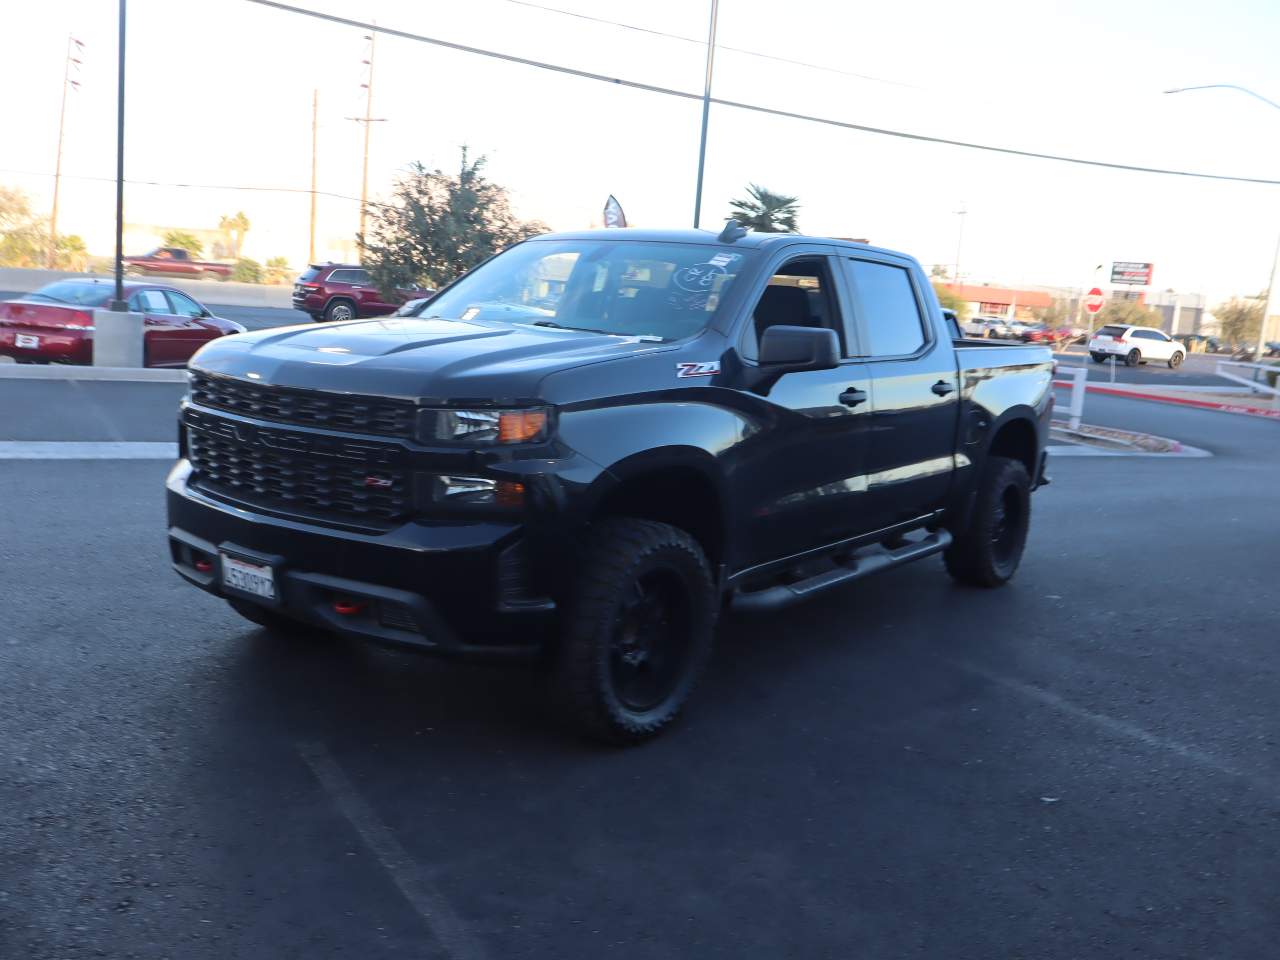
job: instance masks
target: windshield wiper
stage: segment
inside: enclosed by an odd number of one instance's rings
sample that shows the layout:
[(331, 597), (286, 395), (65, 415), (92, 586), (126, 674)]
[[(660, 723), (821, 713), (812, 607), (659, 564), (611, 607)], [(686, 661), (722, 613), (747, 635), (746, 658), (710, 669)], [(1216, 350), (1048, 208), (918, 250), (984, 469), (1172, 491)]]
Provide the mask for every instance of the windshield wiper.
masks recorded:
[(555, 321), (542, 319), (543, 320), (527, 321), (529, 325), (574, 331), (577, 332), (589, 332), (608, 336), (623, 337), (631, 336), (632, 335), (617, 332), (598, 329), (564, 325)]

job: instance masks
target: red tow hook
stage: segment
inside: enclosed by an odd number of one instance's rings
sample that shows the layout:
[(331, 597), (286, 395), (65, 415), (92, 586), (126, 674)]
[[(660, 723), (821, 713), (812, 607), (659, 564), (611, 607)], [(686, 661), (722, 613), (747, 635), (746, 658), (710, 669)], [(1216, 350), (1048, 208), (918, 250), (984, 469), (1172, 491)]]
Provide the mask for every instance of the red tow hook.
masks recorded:
[(194, 560), (193, 566), (199, 573), (210, 573), (213, 569), (212, 561), (206, 558), (199, 558)]
[(366, 606), (364, 602), (354, 600), (347, 598), (343, 598), (334, 602), (333, 608), (336, 613), (343, 616), (352, 616), (363, 612)]

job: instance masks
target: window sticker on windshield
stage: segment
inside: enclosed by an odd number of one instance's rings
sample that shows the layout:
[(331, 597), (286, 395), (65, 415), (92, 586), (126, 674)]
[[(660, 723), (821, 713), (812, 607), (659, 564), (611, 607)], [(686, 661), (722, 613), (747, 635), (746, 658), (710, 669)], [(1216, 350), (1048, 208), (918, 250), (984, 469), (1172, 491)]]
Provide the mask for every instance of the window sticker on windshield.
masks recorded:
[(677, 287), (691, 293), (709, 292), (718, 277), (722, 278), (727, 276), (726, 266), (740, 258), (739, 254), (718, 254), (707, 261), (683, 268), (674, 275), (673, 282)]
[(687, 378), (713, 376), (720, 372), (720, 361), (706, 361), (704, 362), (681, 362), (676, 364), (677, 378)]

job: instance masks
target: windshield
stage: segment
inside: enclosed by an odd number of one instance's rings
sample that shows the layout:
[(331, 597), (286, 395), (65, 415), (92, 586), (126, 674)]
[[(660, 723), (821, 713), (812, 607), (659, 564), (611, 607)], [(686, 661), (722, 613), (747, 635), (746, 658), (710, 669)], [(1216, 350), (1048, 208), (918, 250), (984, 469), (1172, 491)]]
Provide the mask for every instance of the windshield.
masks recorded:
[(674, 341), (704, 330), (750, 253), (719, 246), (694, 244), (611, 240), (567, 240), (525, 242), (483, 265), (434, 300), (424, 313), (452, 319), (487, 319)]
[(45, 286), (36, 291), (27, 294), (21, 299), (63, 303), (84, 306), (102, 306), (110, 297), (114, 288), (109, 284), (98, 284), (79, 281), (60, 281)]

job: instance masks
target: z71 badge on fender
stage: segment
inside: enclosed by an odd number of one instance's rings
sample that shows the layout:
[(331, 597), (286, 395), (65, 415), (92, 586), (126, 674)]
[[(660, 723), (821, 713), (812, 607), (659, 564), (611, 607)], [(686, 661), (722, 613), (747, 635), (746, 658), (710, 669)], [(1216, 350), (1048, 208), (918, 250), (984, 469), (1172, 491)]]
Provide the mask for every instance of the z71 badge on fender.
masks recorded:
[(677, 378), (712, 376), (720, 372), (720, 361), (707, 361), (705, 362), (685, 362), (677, 363)]

